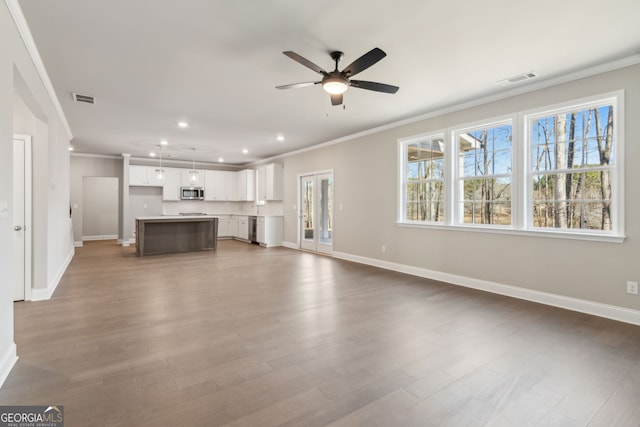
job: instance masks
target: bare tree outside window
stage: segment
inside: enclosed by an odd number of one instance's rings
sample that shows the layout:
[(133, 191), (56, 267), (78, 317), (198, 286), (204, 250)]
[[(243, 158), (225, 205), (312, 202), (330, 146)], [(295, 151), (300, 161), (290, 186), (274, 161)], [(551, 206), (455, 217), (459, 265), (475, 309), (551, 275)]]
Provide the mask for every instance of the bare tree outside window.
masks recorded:
[(512, 127), (510, 123), (493, 127), (480, 128), (456, 134), (459, 146), (459, 156), (458, 165), (462, 198), (459, 202), (463, 213), (461, 220), (466, 224), (486, 224), (511, 225), (512, 137)]
[(543, 228), (605, 230), (610, 231), (613, 227), (611, 215), (611, 168), (613, 164), (614, 134), (613, 113), (613, 105), (606, 105), (575, 111), (568, 111), (532, 120), (532, 143), (531, 147), (533, 199), (532, 214), (533, 226)]
[(443, 202), (444, 192), (444, 141), (442, 137), (435, 137), (415, 142), (411, 142), (405, 146), (405, 198), (406, 202), (405, 211), (405, 220), (412, 221), (441, 223), (444, 219), (444, 206)]

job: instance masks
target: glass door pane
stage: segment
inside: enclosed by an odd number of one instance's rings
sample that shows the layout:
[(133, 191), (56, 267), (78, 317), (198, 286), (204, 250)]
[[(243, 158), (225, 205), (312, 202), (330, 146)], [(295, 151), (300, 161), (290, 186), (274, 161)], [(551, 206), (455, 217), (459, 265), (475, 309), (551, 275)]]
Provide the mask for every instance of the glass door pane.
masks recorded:
[(315, 176), (301, 177), (301, 180), (301, 232), (301, 245), (303, 249), (315, 250), (314, 207), (315, 198), (314, 193)]
[(332, 245), (333, 229), (332, 207), (333, 203), (333, 184), (331, 176), (325, 175), (321, 175), (317, 178), (320, 189), (319, 212), (319, 243), (326, 245)]

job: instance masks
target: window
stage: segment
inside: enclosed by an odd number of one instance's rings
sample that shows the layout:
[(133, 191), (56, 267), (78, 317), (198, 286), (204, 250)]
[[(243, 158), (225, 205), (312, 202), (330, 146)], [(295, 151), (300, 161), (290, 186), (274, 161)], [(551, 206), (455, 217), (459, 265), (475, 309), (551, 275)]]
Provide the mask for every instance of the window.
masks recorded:
[(612, 202), (612, 178), (615, 165), (615, 135), (614, 104), (606, 103), (579, 108), (563, 110), (540, 116), (529, 116), (531, 149), (530, 158), (530, 174), (528, 182), (532, 196), (530, 202), (530, 226), (534, 228), (551, 229), (569, 229), (610, 231), (614, 229), (611, 206)]
[(405, 142), (403, 149), (404, 164), (403, 187), (405, 204), (404, 209), (404, 220), (408, 221), (429, 222), (439, 223), (443, 221), (444, 215), (444, 140), (442, 135), (436, 135)]
[(624, 236), (623, 175), (622, 112), (623, 96), (621, 92), (572, 102), (489, 121), (447, 129), (438, 133), (399, 139), (400, 179), (398, 217), (401, 224), (471, 229), (497, 232), (545, 235), (560, 237), (621, 242)]
[(503, 123), (469, 129), (454, 131), (453, 135), (457, 145), (457, 158), (458, 182), (457, 189), (458, 215), (457, 222), (468, 224), (482, 224), (511, 225), (512, 126), (510, 122)]

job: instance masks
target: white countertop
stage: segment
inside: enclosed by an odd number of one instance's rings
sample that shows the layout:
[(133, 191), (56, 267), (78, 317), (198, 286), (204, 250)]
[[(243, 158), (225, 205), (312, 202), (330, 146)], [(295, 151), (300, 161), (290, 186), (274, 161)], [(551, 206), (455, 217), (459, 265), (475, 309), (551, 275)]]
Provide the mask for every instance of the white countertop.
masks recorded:
[(212, 215), (206, 214), (208, 215), (170, 215), (148, 216), (141, 216), (134, 218), (137, 220), (151, 220), (174, 219), (207, 219), (218, 218), (218, 215)]

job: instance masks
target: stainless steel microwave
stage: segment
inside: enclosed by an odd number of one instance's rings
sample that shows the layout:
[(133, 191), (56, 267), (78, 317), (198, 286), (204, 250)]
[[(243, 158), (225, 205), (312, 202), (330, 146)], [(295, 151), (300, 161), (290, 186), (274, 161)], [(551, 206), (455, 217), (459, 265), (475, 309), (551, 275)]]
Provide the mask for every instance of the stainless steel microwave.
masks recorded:
[(181, 187), (181, 200), (204, 200), (204, 187)]

